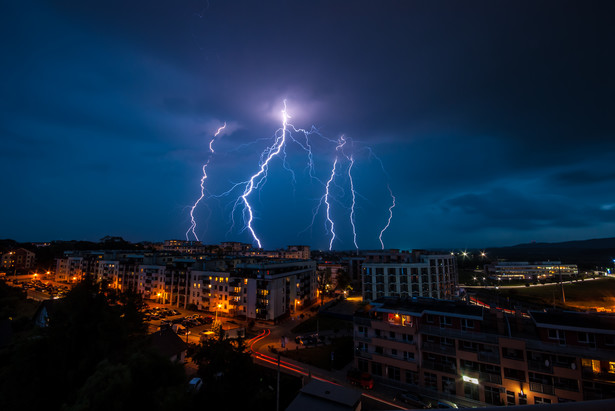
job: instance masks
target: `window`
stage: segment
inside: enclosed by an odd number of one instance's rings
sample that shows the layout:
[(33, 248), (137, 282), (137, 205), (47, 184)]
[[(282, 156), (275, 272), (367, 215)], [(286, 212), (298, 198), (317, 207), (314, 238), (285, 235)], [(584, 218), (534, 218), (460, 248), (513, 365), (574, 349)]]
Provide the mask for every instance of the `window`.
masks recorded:
[(523, 361), (524, 359), (523, 351), (521, 350), (511, 348), (503, 347), (502, 349), (502, 353), (503, 357), (510, 359), (518, 360)]
[(398, 354), (398, 353), (397, 349), (391, 349), (391, 355), (393, 356), (397, 356)]
[(408, 343), (413, 343), (413, 335), (402, 334), (402, 341), (404, 341)]
[(523, 370), (513, 369), (504, 367), (504, 377), (508, 379), (514, 380), (521, 381), (525, 382), (526, 378), (525, 377), (525, 371)]
[(543, 398), (538, 396), (535, 396), (534, 399), (534, 404), (550, 404), (551, 402), (551, 400), (547, 398)]
[(514, 406), (515, 404), (515, 393), (512, 391), (506, 391), (506, 405), (509, 406)]
[(462, 319), (462, 330), (474, 329), (474, 320), (466, 319)]
[(552, 329), (548, 329), (548, 338), (551, 340), (557, 340), (561, 345), (565, 344), (565, 331), (561, 330)]
[(485, 393), (485, 402), (491, 404), (496, 405), (500, 405), (501, 403), (499, 393), (499, 388), (485, 385), (484, 389)]
[(395, 332), (391, 331), (389, 332), (389, 336), (391, 339), (395, 339), (396, 337), (396, 336)]
[(430, 324), (433, 324), (435, 321), (434, 316), (430, 314), (427, 314), (426, 317), (426, 322)]
[(595, 346), (595, 335), (591, 333), (582, 332), (578, 332), (578, 342), (580, 343), (587, 344)]
[(452, 318), (447, 316), (441, 316), (440, 319), (440, 326), (443, 327), (448, 327), (452, 326)]
[(376, 362), (372, 362), (372, 374), (376, 376), (382, 376), (382, 364)]
[(413, 384), (418, 385), (419, 381), (418, 380), (418, 373), (414, 371), (408, 370), (405, 371), (406, 383), (409, 384)]
[(413, 361), (415, 358), (415, 356), (413, 352), (408, 352), (404, 351), (403, 354), (403, 356), (404, 360), (409, 361)]
[(375, 346), (375, 348), (374, 352), (377, 354), (383, 354), (384, 350), (383, 352), (383, 347), (379, 346)]
[(455, 378), (451, 377), (442, 376), (441, 381), (442, 388), (442, 392), (452, 395), (455, 395), (456, 393)]
[(425, 387), (430, 388), (437, 390), (437, 375), (432, 373), (426, 372), (424, 374), (424, 380), (425, 378), (424, 385)]
[(392, 380), (399, 381), (401, 380), (400, 373), (400, 368), (391, 366), (388, 366), (387, 369), (387, 377)]
[(610, 346), (611, 346), (615, 345), (615, 336), (611, 335), (605, 335), (605, 345)]
[(374, 330), (375, 334), (376, 337), (380, 337), (381, 335), (381, 331), (380, 329), (376, 329)]

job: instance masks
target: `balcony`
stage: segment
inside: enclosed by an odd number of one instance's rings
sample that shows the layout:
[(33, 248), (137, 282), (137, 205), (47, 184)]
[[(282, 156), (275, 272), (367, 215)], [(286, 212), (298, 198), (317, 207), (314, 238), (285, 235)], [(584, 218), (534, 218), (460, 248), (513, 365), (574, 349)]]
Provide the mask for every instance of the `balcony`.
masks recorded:
[(532, 360), (528, 360), (528, 369), (532, 371), (537, 371), (552, 374), (553, 372), (553, 368), (550, 362), (545, 363), (544, 361)]
[(501, 375), (482, 372), (479, 372), (479, 377), (481, 381), (486, 382), (497, 384), (502, 384), (502, 379)]
[(371, 359), (372, 359), (372, 355), (366, 351), (358, 350), (359, 349), (355, 350), (355, 355), (360, 358)]
[(615, 382), (615, 373), (601, 372), (597, 373), (593, 372), (592, 368), (588, 367), (582, 367), (582, 373), (583, 379), (595, 380), (599, 381), (610, 382)]
[(448, 328), (442, 328), (434, 326), (421, 325), (419, 332), (429, 334), (433, 334), (439, 336), (474, 341), (494, 344), (498, 345), (498, 335), (494, 334), (489, 334), (484, 332), (466, 331), (458, 329)]
[(456, 370), (454, 364), (438, 362), (430, 360), (423, 360), (421, 364), (423, 368), (432, 370), (445, 372), (451, 374), (456, 374)]
[(534, 382), (530, 382), (530, 390), (533, 392), (541, 393), (550, 395), (554, 395), (555, 393), (554, 386), (546, 384), (538, 383)]
[(422, 346), (422, 349), (426, 351), (442, 354), (456, 355), (456, 350), (454, 346), (438, 344), (439, 343), (424, 342)]
[(484, 352), (480, 352), (479, 350), (478, 355), (478, 360), (481, 362), (486, 362), (496, 364), (500, 364), (500, 357), (498, 353)]

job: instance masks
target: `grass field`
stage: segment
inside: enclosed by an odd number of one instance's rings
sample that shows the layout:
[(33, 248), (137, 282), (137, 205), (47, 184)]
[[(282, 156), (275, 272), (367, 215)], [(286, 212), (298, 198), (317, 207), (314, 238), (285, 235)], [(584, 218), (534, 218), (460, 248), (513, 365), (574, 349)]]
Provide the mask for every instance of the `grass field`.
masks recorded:
[[(615, 279), (611, 278), (607, 278), (589, 281), (581, 281), (564, 285), (564, 290), (566, 301), (566, 306), (575, 308), (590, 309), (594, 308), (600, 311), (611, 311), (615, 309)], [(504, 288), (500, 289), (500, 295), (526, 301), (545, 304), (562, 306), (560, 299), (561, 295), (560, 286), (556, 285), (533, 285), (529, 287), (509, 289)]]

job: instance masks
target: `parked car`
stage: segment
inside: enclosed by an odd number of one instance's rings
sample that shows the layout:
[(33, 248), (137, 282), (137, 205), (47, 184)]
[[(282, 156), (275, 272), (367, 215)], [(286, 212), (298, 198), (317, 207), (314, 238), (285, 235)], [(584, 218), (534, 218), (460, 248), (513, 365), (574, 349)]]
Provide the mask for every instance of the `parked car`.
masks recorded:
[(350, 369), (347, 374), (348, 381), (352, 384), (361, 386), (364, 389), (373, 389), (374, 385), (374, 381), (372, 377), (369, 373), (360, 371), (355, 369)]
[(450, 401), (442, 399), (439, 399), (436, 404), (436, 408), (444, 408), (444, 409), (448, 408), (452, 408), (454, 409), (459, 408), (456, 404)]
[(431, 408), (431, 403), (425, 399), (420, 395), (409, 391), (399, 392), (395, 397), (395, 401), (396, 400), (415, 406), (423, 408)]

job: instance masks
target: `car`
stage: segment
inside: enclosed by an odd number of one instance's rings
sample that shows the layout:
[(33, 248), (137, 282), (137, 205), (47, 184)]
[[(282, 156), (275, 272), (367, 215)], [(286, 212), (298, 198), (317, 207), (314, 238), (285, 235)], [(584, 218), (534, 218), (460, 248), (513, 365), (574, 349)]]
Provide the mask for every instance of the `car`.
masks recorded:
[(405, 391), (397, 394), (394, 399), (414, 406), (425, 408), (431, 408), (431, 403), (423, 398), (421, 395), (409, 391)]
[(456, 404), (450, 401), (442, 399), (439, 399), (436, 404), (436, 406), (435, 408), (445, 409), (450, 408), (454, 409), (459, 408)]
[(197, 392), (202, 388), (203, 384), (203, 382), (201, 378), (195, 377), (196, 378), (192, 378), (189, 383), (190, 391)]
[(361, 386), (364, 389), (373, 389), (374, 385), (374, 381), (372, 377), (369, 373), (365, 372), (355, 369), (349, 369), (347, 375), (348, 381), (352, 384)]

